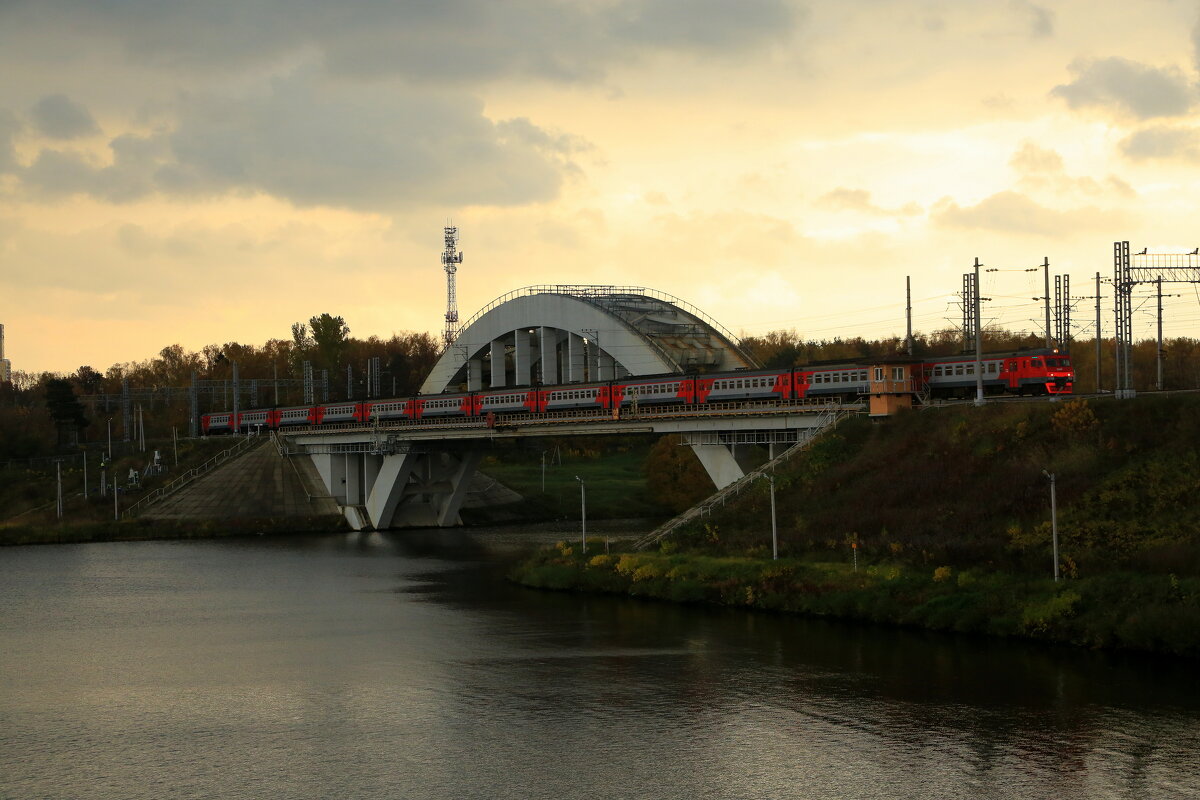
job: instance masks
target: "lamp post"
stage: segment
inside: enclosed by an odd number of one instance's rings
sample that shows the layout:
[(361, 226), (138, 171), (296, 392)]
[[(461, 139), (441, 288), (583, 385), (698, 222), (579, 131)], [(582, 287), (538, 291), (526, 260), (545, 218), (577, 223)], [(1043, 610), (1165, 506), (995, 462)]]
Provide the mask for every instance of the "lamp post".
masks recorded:
[(773, 560), (778, 560), (777, 528), (775, 493), (775, 481), (773, 473), (762, 476), (769, 482), (770, 487), (771, 531)]
[(1058, 542), (1057, 523), (1056, 500), (1056, 475), (1043, 470), (1043, 474), (1050, 480), (1050, 492), (1052, 520), (1053, 575), (1056, 583), (1059, 579), (1059, 565)]
[(547, 451), (543, 450), (541, 454), (541, 488), (542, 494), (545, 494), (545, 486), (546, 458)]
[(581, 489), (581, 516), (582, 538), (582, 552), (586, 555), (586, 484), (578, 475), (574, 478), (580, 483)]
[(107, 421), (107, 432), (108, 442), (107, 447), (108, 459), (111, 463), (112, 457), (112, 446), (111, 425), (112, 419), (110, 416)]

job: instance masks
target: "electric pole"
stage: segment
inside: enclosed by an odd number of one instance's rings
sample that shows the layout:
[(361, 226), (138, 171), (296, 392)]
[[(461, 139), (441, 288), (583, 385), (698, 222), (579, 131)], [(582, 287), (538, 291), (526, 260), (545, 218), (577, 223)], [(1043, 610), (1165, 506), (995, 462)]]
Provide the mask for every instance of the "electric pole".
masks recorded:
[(1163, 384), (1163, 310), (1162, 279), (1160, 275), (1156, 280), (1157, 300), (1157, 348), (1156, 365), (1157, 369), (1156, 382), (1156, 386), (1157, 390), (1162, 391), (1164, 387)]
[(975, 364), (976, 386), (977, 391), (975, 404), (979, 406), (984, 404), (982, 365), (981, 303), (980, 280), (980, 270), (981, 264), (977, 256), (974, 265), (974, 304), (975, 350)]
[(907, 323), (906, 344), (906, 349), (907, 355), (911, 357), (913, 353), (912, 318), (911, 291), (911, 277), (906, 275), (906, 319)]
[(1098, 393), (1101, 391), (1101, 360), (1102, 356), (1101, 341), (1101, 303), (1100, 288), (1101, 276), (1099, 272), (1096, 272), (1095, 277), (1096, 288), (1095, 295), (1096, 304), (1095, 309), (1096, 318), (1095, 335), (1095, 347), (1096, 351), (1095, 362), (1096, 375), (1095, 392)]
[(1045, 348), (1050, 350), (1051, 346), (1051, 322), (1050, 299), (1049, 264), (1048, 257), (1044, 257), (1043, 269), (1044, 271), (1044, 290), (1045, 326)]

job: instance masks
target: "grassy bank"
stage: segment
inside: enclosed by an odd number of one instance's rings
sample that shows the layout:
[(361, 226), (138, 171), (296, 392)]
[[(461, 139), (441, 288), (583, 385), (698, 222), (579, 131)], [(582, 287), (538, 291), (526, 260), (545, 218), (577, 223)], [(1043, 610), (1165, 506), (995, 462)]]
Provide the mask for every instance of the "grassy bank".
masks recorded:
[(640, 518), (668, 518), (671, 512), (647, 489), (645, 463), (653, 440), (643, 437), (554, 437), (541, 441), (497, 446), (483, 460), (479, 470), (523, 496), (521, 501), (487, 509), (464, 509), (463, 519), (472, 525), (499, 522), (578, 519), (581, 512), (581, 488), (577, 477), (586, 483), (588, 520)]
[[(100, 495), (101, 448), (94, 448), (86, 452), (89, 466), (86, 474), (77, 461), (67, 462), (61, 471), (65, 521), (73, 527), (86, 527), (92, 524), (101, 525), (112, 520), (111, 480), (115, 475), (121, 488), (120, 506), (125, 507), (188, 470), (198, 466), (234, 444), (233, 440), (226, 438), (182, 439), (176, 444), (170, 441), (151, 441), (145, 453), (137, 451), (129, 442), (114, 442), (115, 458), (103, 473), (110, 483), (106, 498)], [(55, 512), (55, 501), (59, 474), (52, 463), (43, 462), (37, 467), (0, 469), (0, 533), (11, 527), (27, 529), (60, 525)], [(167, 455), (164, 474), (152, 477), (143, 476), (141, 486), (135, 489), (128, 486), (127, 477), (131, 468), (143, 473), (156, 448)]]
[(593, 591), (680, 602), (709, 604), (858, 620), (965, 633), (1037, 639), (1090, 647), (1123, 648), (1200, 658), (1200, 579), (1118, 572), (1060, 582), (1008, 572), (959, 571), (947, 566), (925, 571), (901, 563), (884, 563), (854, 568), (846, 563), (709, 555), (669, 552), (580, 554), (579, 545), (562, 543), (533, 555), (514, 570), (511, 578), (526, 586), (549, 589)]
[(290, 517), (285, 519), (264, 518), (260, 519), (243, 518), (220, 520), (185, 520), (137, 519), (117, 521), (98, 521), (67, 523), (12, 525), (0, 527), (0, 546), (11, 545), (49, 544), (167, 539), (202, 539), (275, 534), (324, 533), (344, 528), (343, 518), (314, 517), (310, 518)]
[[(770, 490), (765, 480), (670, 537), (660, 552), (584, 559), (561, 549), (535, 555), (513, 578), (535, 587), (603, 591), (687, 602), (712, 603), (993, 635), (1030, 637), (1094, 647), (1120, 647), (1200, 657), (1200, 396), (1143, 396), (1134, 401), (1103, 400), (940, 407), (880, 420), (851, 419), (777, 470), (775, 479), (780, 562), (770, 561)], [(1056, 474), (1061, 582), (1053, 583), (1049, 488), (1046, 472)]]

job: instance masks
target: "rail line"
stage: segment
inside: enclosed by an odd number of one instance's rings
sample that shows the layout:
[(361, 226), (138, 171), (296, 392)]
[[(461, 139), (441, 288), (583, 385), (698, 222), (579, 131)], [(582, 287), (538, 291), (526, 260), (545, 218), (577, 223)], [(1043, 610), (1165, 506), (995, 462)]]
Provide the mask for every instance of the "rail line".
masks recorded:
[(800, 414), (810, 415), (836, 411), (857, 412), (866, 409), (862, 402), (845, 402), (832, 399), (814, 399), (794, 401), (738, 401), (706, 404), (702, 407), (655, 407), (643, 409), (623, 409), (619, 415), (602, 409), (581, 409), (525, 414), (496, 415), (491, 421), (480, 417), (413, 420), (400, 420), (383, 424), (367, 422), (295, 426), (288, 426), (279, 432), (284, 435), (308, 435), (369, 432), (392, 433), (398, 432), (427, 433), (448, 430), (478, 430), (504, 433), (527, 428), (586, 422), (603, 423), (633, 423), (645, 421), (680, 419), (707, 419), (786, 416)]

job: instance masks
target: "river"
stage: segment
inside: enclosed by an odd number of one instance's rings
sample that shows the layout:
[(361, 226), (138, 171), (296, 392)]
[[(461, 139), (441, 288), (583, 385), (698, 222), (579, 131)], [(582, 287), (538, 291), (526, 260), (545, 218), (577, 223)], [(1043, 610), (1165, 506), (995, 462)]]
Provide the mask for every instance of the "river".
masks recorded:
[(504, 564), (528, 539), (509, 530), (21, 547), (0, 550), (0, 796), (3, 800), (137, 798), (911, 798), (1200, 798), (1200, 702), (1195, 663), (722, 610), (524, 590), (503, 581)]

